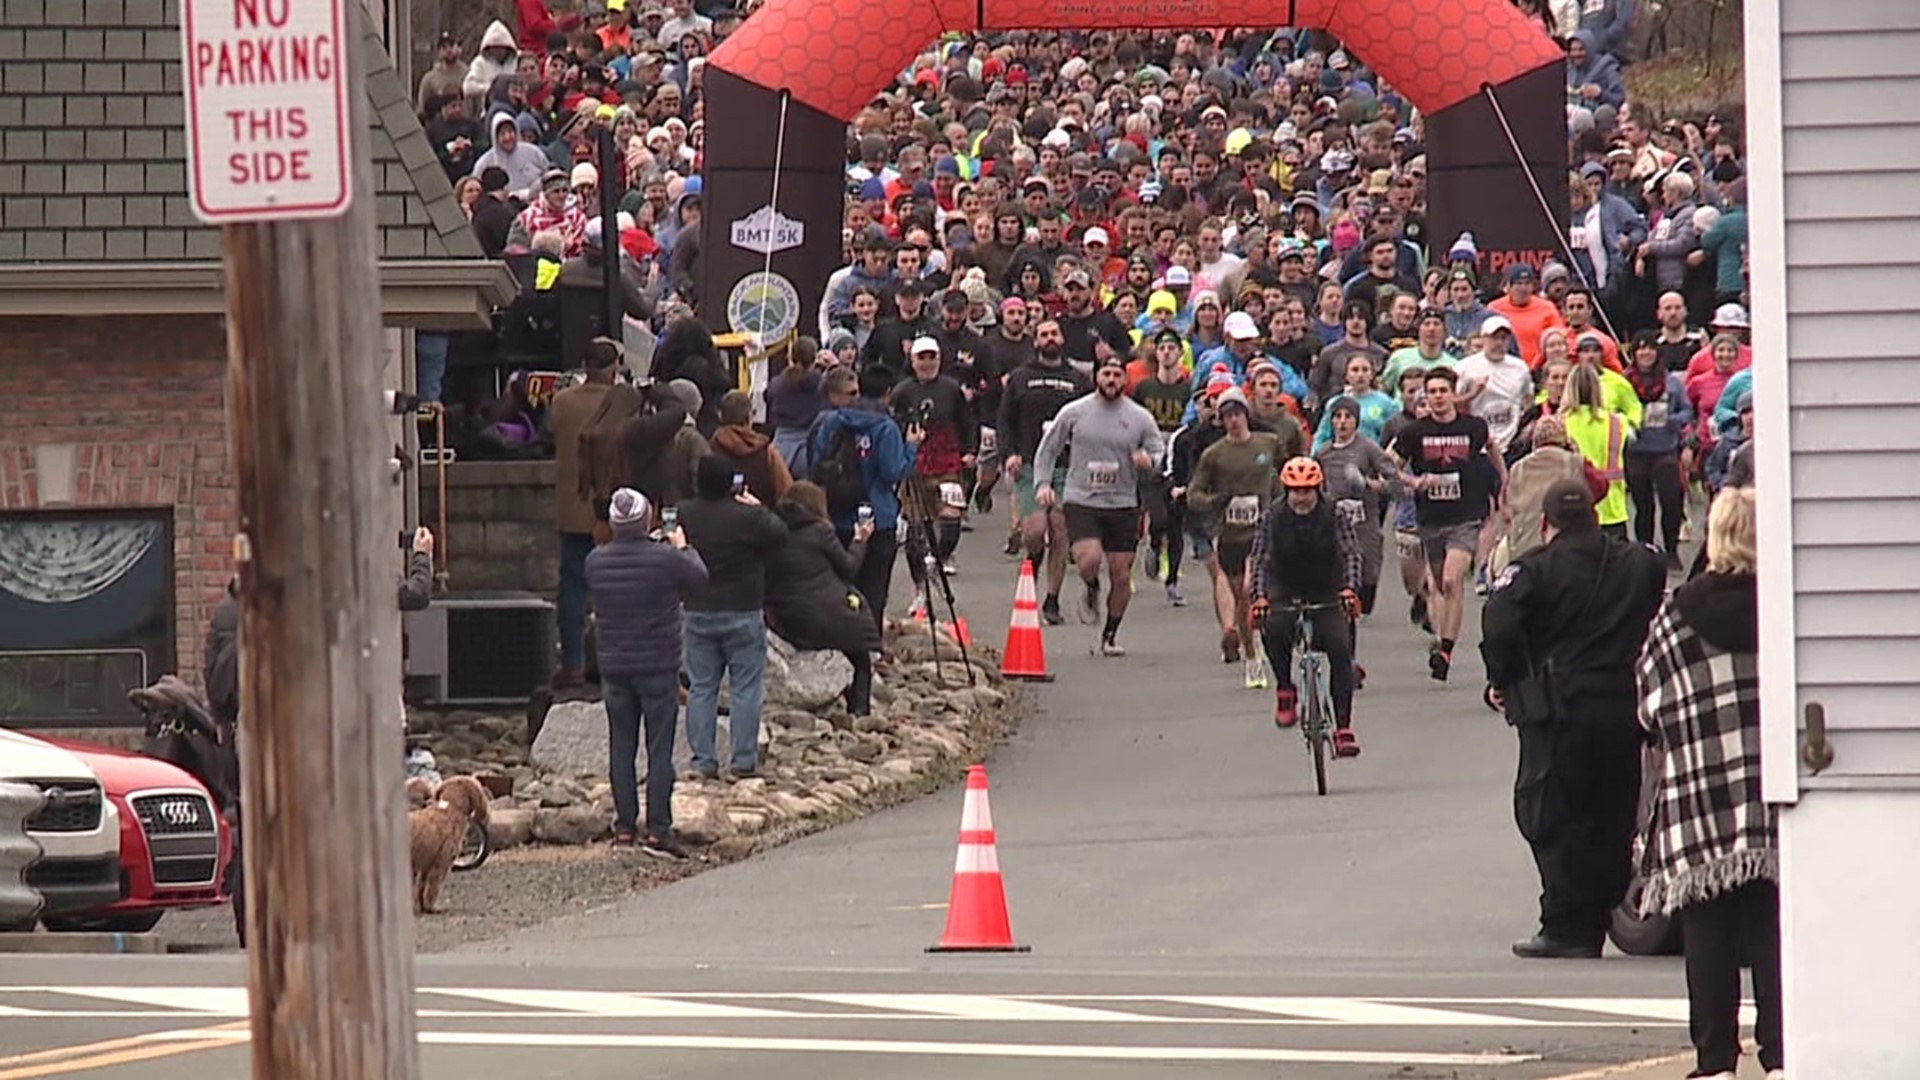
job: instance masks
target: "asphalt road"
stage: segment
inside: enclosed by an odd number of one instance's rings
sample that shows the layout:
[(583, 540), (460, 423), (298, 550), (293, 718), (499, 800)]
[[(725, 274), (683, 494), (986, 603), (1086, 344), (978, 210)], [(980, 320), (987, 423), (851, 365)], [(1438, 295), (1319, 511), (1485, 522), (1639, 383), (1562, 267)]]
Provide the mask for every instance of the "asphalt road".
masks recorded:
[[(994, 821), (1014, 932), (1030, 955), (926, 956), (942, 929), (961, 801), (958, 788), (674, 885), (418, 964), (427, 1077), (724, 1078), (770, 1068), (792, 1078), (1033, 1077), (1545, 1078), (1686, 1049), (1683, 977), (1675, 960), (1517, 961), (1506, 946), (1531, 932), (1537, 883), (1510, 816), (1511, 734), (1479, 701), (1479, 668), (1470, 627), (1451, 684), (1432, 683), (1394, 582), (1361, 640), (1371, 679), (1356, 708), (1364, 756), (1334, 765), (1331, 795), (1316, 797), (1300, 737), (1273, 729), (1268, 694), (1240, 689), (1240, 669), (1219, 663), (1201, 581), (1188, 581), (1194, 607), (1173, 611), (1150, 584), (1121, 634), (1131, 656), (1104, 660), (1087, 655), (1095, 630), (1072, 624), (1046, 634), (1057, 683), (1036, 689), (1037, 714), (989, 761)], [(9, 958), (0, 984), (0, 1080), (60, 1074), (176, 1080), (244, 1075), (242, 967), (237, 957)], [(1014, 577), (985, 529), (969, 537), (956, 584), (977, 637), (999, 642)], [(9, 1055), (132, 1039), (10, 1063)]]

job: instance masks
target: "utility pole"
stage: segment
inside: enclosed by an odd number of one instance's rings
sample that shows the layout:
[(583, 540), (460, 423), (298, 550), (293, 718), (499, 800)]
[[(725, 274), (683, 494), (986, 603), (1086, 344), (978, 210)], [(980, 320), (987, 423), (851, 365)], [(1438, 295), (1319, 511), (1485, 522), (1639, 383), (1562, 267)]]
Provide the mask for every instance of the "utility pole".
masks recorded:
[(351, 2), (339, 59), (347, 81), (347, 153), (353, 197), (339, 216), (222, 225), (229, 362), (227, 396), (241, 532), (234, 545), (241, 586), (241, 755), (253, 1075), (261, 1080), (409, 1080), (419, 1074), (411, 986), (413, 940), (402, 772), (398, 575), (388, 473), (391, 438), (382, 405), (382, 340), (375, 233), (375, 187), (366, 148), (369, 115), (360, 42), (368, 11)]

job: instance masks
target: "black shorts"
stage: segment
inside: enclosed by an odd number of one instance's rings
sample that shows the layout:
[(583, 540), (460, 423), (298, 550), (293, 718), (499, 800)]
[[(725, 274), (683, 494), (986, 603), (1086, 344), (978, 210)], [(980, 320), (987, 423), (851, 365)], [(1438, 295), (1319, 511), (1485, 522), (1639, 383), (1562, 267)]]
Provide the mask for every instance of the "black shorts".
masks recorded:
[(1098, 540), (1107, 554), (1132, 554), (1139, 545), (1141, 514), (1139, 508), (1106, 509), (1067, 504), (1064, 509), (1066, 525), (1070, 542), (1076, 544), (1085, 540)]
[(1243, 542), (1229, 542), (1216, 539), (1215, 544), (1216, 557), (1221, 570), (1227, 577), (1238, 579), (1245, 571), (1250, 557), (1252, 546), (1251, 540)]

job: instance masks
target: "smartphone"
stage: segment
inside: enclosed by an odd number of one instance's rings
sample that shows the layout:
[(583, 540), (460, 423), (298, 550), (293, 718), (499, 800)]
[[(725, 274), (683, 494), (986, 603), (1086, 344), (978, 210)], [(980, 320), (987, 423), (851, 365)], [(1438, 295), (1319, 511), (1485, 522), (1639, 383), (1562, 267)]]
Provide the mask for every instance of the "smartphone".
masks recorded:
[(403, 529), (398, 534), (398, 545), (401, 550), (411, 550), (414, 543), (415, 531), (410, 529)]
[(677, 507), (669, 506), (661, 509), (661, 527), (663, 532), (669, 533), (677, 528), (678, 511)]
[(747, 488), (746, 478), (744, 474), (736, 472), (732, 478), (732, 493), (737, 496), (746, 492)]
[(870, 525), (874, 523), (874, 511), (872, 506), (868, 504), (860, 504), (857, 509), (857, 520), (859, 524)]

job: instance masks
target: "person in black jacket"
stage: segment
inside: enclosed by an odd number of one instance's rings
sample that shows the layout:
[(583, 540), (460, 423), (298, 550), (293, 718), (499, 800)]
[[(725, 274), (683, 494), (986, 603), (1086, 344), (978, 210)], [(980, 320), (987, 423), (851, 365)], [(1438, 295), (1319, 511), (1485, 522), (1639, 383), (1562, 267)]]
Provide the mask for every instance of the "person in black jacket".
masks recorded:
[(1514, 794), (1516, 823), (1531, 847), (1542, 882), (1539, 932), (1513, 945), (1513, 953), (1524, 958), (1598, 958), (1614, 911), (1628, 887), (1641, 788), (1642, 735), (1638, 724), (1635, 664), (1666, 587), (1663, 561), (1648, 548), (1600, 532), (1590, 490), (1582, 479), (1555, 481), (1542, 499), (1544, 545), (1515, 560), (1496, 580), (1483, 609), (1482, 655), (1488, 675), (1487, 702), (1505, 711), (1519, 738), (1519, 763)]
[(517, 215), (523, 208), (512, 200), (507, 190), (510, 180), (505, 170), (494, 165), (482, 170), (479, 177), (483, 194), (473, 206), (472, 227), (485, 256), (491, 259), (501, 258), (505, 252), (510, 231)]
[(881, 632), (855, 582), (875, 525), (864, 519), (854, 526), (851, 546), (843, 546), (830, 519), (824, 490), (810, 481), (797, 481), (774, 509), (790, 531), (787, 542), (768, 564), (767, 611), (775, 632), (799, 650), (834, 650), (844, 653), (853, 667), (853, 679), (845, 695), (850, 716), (870, 714), (873, 654), (882, 648)]
[(720, 775), (715, 750), (719, 687), (723, 676), (730, 680), (730, 769), (737, 780), (757, 773), (758, 738), (767, 644), (763, 614), (766, 564), (787, 540), (788, 528), (749, 493), (733, 491), (734, 465), (722, 456), (701, 457), (696, 472), (697, 497), (679, 504), (679, 523), (708, 568), (709, 583), (686, 597), (683, 636), (690, 684), (686, 725), (695, 771), (708, 779)]
[(678, 716), (678, 675), (682, 662), (682, 604), (684, 595), (709, 583), (706, 563), (689, 548), (684, 532), (676, 526), (657, 541), (649, 533), (654, 512), (644, 495), (628, 487), (615, 491), (608, 507), (613, 539), (593, 550), (587, 558), (586, 575), (597, 618), (598, 663), (608, 720), (610, 753), (609, 773), (615, 808), (614, 843), (627, 846), (635, 841), (638, 809), (635, 763), (644, 724), (647, 759), (645, 851), (669, 858), (685, 858), (672, 834), (673, 755)]
[(923, 335), (912, 343), (911, 375), (894, 388), (889, 399), (896, 420), (903, 429), (919, 428), (924, 437), (917, 453), (913, 481), (901, 492), (909, 528), (908, 570), (917, 589), (923, 585), (927, 569), (923, 560), (929, 552), (952, 573), (951, 560), (962, 535), (961, 525), (969, 497), (964, 474), (975, 465), (978, 433), (975, 418), (962, 386), (945, 369), (941, 346), (935, 338)]
[(690, 315), (673, 318), (662, 333), (655, 350), (650, 370), (651, 378), (661, 386), (680, 378), (691, 382), (700, 392), (701, 402), (697, 410), (696, 425), (701, 435), (709, 438), (718, 426), (719, 404), (726, 392), (736, 388), (733, 376), (729, 373), (714, 344), (712, 334), (701, 320)]

